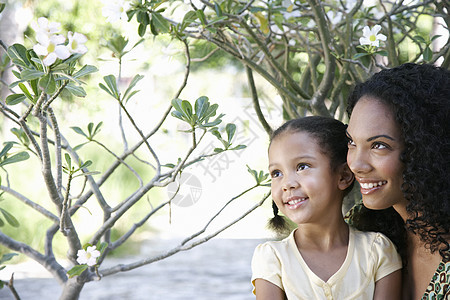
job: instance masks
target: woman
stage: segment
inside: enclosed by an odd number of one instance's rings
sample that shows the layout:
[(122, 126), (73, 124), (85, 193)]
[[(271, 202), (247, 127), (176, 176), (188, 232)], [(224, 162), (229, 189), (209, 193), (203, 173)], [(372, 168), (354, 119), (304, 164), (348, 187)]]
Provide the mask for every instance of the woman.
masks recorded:
[(450, 253), (449, 248), (450, 233), (449, 168), (450, 134), (450, 71), (429, 65), (406, 64), (395, 68), (381, 71), (364, 83), (357, 85), (349, 100), (347, 112), (350, 118), (347, 130), (349, 141), (348, 164), (359, 184), (365, 208), (356, 212), (352, 222), (356, 227), (365, 230), (369, 228), (383, 232), (395, 242), (404, 258), (403, 281), (403, 299), (449, 299), (450, 295)]

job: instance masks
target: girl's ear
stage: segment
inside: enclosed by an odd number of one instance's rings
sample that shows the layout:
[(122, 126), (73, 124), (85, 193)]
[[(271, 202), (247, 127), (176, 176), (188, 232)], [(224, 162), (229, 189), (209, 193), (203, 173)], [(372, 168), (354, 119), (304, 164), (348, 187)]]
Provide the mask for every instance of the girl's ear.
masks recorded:
[(354, 175), (349, 168), (346, 162), (340, 167), (340, 177), (338, 185), (339, 189), (344, 191), (345, 190), (351, 185), (354, 180)]

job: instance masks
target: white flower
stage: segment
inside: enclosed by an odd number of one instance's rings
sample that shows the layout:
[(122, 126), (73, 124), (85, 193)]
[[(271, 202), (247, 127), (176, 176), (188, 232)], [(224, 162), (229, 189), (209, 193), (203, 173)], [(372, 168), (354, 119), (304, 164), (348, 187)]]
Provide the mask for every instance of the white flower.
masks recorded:
[(49, 37), (45, 35), (38, 35), (37, 37), (38, 43), (33, 48), (37, 55), (44, 56), (43, 62), (45, 66), (50, 66), (55, 62), (57, 58), (61, 59), (65, 59), (69, 57), (70, 53), (66, 46), (62, 45), (65, 41), (65, 37), (61, 35), (54, 35)]
[(87, 48), (84, 44), (87, 40), (86, 36), (80, 33), (76, 33), (68, 32), (68, 39), (69, 41), (67, 47), (71, 54), (72, 53), (78, 53), (82, 54), (86, 53), (88, 49)]
[(379, 47), (379, 41), (386, 41), (386, 36), (382, 34), (378, 34), (378, 33), (381, 29), (381, 25), (376, 25), (371, 29), (370, 30), (368, 26), (363, 27), (363, 37), (361, 37), (359, 41), (361, 45), (368, 45), (372, 46)]
[(53, 34), (58, 33), (60, 30), (60, 23), (56, 22), (49, 22), (47, 18), (43, 17), (39, 17), (41, 18), (38, 18), (37, 23), (35, 22), (32, 23), (32, 27), (35, 31), (37, 35), (42, 34), (49, 36)]
[(127, 16), (126, 12), (129, 8), (130, 7), (129, 2), (122, 0), (102, 0), (104, 6), (102, 9), (102, 15), (107, 18), (107, 22), (113, 23), (118, 21), (121, 19), (126, 20)]
[(96, 250), (96, 246), (88, 246), (86, 250), (82, 249), (77, 251), (77, 257), (78, 255), (77, 262), (80, 264), (86, 264), (89, 266), (94, 266), (96, 263), (97, 258), (100, 256), (100, 251)]

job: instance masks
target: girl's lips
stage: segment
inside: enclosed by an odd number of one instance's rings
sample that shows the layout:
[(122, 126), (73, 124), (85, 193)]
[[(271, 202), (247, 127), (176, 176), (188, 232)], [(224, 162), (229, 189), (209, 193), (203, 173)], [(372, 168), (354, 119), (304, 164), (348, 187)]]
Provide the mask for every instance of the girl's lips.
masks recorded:
[(284, 203), (288, 209), (294, 210), (296, 209), (305, 203), (307, 199), (310, 199), (307, 197), (290, 197), (286, 203)]

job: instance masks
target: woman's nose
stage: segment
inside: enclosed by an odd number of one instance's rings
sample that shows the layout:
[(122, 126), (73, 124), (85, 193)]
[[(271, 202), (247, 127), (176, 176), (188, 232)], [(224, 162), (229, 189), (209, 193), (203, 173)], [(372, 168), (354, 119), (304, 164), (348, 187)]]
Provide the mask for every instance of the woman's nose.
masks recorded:
[(369, 160), (369, 155), (366, 151), (358, 149), (349, 149), (347, 156), (347, 162), (349, 167), (353, 173), (358, 174), (362, 174), (367, 173), (372, 170), (372, 166)]

